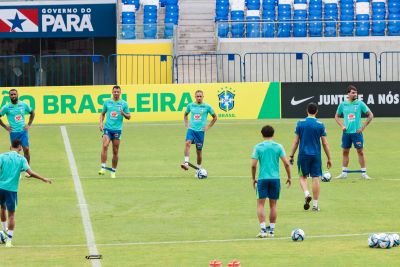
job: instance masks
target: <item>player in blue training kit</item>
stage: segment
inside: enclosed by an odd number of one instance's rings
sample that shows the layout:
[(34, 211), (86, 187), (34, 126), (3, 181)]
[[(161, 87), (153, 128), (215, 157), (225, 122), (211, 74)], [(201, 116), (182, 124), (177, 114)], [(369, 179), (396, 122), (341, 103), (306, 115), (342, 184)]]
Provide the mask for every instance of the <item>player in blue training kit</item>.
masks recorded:
[[(0, 118), (0, 125), (6, 130), (10, 133), (10, 141), (18, 139), (22, 142), (22, 146), (24, 154), (24, 156), (27, 160), (28, 164), (30, 164), (30, 155), (29, 144), (28, 131), (32, 124), (35, 117), (35, 113), (33, 109), (24, 102), (19, 101), (18, 91), (15, 89), (11, 89), (9, 92), (9, 96), (11, 103), (5, 104), (0, 110), (0, 117), (6, 115), (8, 120), (9, 126), (5, 125), (3, 121)], [(30, 114), (29, 120), (27, 124), (25, 124), (25, 114)], [(25, 174), (26, 178), (30, 175)]]
[(322, 122), (318, 121), (316, 117), (318, 110), (317, 104), (313, 103), (308, 103), (307, 110), (308, 117), (299, 121), (298, 121), (295, 132), (296, 135), (292, 147), (290, 157), (290, 163), (294, 164), (294, 155), (299, 145), (299, 153), (297, 162), (300, 179), (300, 184), (305, 196), (304, 211), (309, 209), (312, 198), (308, 190), (307, 177), (312, 177), (313, 206), (312, 211), (319, 211), (318, 202), (320, 190), (319, 178), (322, 174), (321, 145), (320, 139), (322, 142), (323, 148), (327, 158), (327, 168), (329, 169), (332, 165), (331, 157), (327, 140), (325, 127)]
[[(51, 179), (44, 178), (37, 173), (30, 169), (30, 167), (26, 159), (18, 153), (22, 150), (20, 139), (14, 139), (11, 143), (11, 151), (6, 153), (0, 154), (0, 195), (1, 217), (1, 221), (4, 234), (6, 237), (6, 247), (12, 247), (12, 241), (15, 225), (15, 213), (18, 201), (18, 195), (17, 197), (20, 179), (20, 171), (26, 171), (31, 177), (36, 178), (46, 183), (52, 183)], [(7, 220), (6, 211), (8, 211), (8, 225)]]
[[(358, 94), (356, 86), (350, 85), (347, 91), (348, 95), (348, 99), (340, 103), (335, 116), (336, 121), (343, 131), (342, 136), (343, 159), (342, 166), (342, 173), (338, 176), (336, 178), (342, 179), (347, 177), (347, 170), (349, 162), (349, 154), (352, 143), (357, 151), (359, 162), (361, 168), (362, 178), (366, 179), (370, 179), (366, 171), (366, 166), (363, 149), (364, 143), (363, 135), (362, 133), (373, 118), (373, 114), (364, 102), (357, 99)], [(363, 125), (361, 122), (361, 117), (362, 113), (367, 114), (367, 120)], [(344, 123), (341, 122), (340, 118), (343, 114), (344, 119)]]
[[(113, 153), (111, 173), (111, 178), (116, 178), (116, 170), (118, 162), (118, 157), (120, 141), (123, 125), (123, 118), (129, 120), (131, 116), (127, 102), (121, 99), (121, 88), (118, 86), (114, 86), (112, 90), (112, 99), (107, 99), (104, 103), (102, 112), (100, 116), (100, 121), (99, 130), (103, 133), (102, 140), (101, 163), (101, 168), (98, 172), (100, 176), (105, 174), (107, 158), (108, 147), (111, 141), (112, 142), (113, 148)], [(104, 120), (106, 117), (106, 122), (104, 126)]]
[[(277, 217), (277, 204), (280, 194), (280, 181), (279, 158), (283, 163), (288, 177), (286, 183), (290, 188), (291, 182), (291, 177), (290, 166), (285, 154), (285, 152), (281, 144), (277, 143), (272, 140), (274, 133), (274, 128), (266, 124), (261, 131), (264, 141), (255, 146), (252, 155), (252, 162), (251, 166), (252, 172), (252, 181), (253, 187), (256, 191), (257, 199), (257, 213), (261, 229), (259, 233), (256, 237), (262, 238), (274, 236), (275, 225)], [(269, 198), (270, 215), (269, 213), (269, 225), (267, 228), (265, 221), (265, 211), (264, 207), (266, 198)], [(257, 162), (260, 162), (260, 166), (258, 178), (256, 178), (257, 166)]]
[[(197, 153), (197, 165), (200, 170), (202, 162), (202, 152), (204, 141), (205, 132), (212, 127), (217, 120), (217, 117), (213, 109), (209, 104), (203, 103), (203, 97), (204, 99), (203, 91), (197, 90), (195, 93), (195, 97), (196, 101), (189, 104), (188, 105), (184, 114), (184, 118), (185, 126), (188, 130), (187, 130), (185, 146), (184, 153), (184, 163), (180, 165), (182, 169), (187, 170), (189, 169), (189, 160), (190, 148), (191, 144), (195, 144)], [(209, 113), (212, 117), (211, 122), (207, 126), (207, 119)], [(191, 115), (190, 121), (189, 123), (188, 116), (190, 113)]]

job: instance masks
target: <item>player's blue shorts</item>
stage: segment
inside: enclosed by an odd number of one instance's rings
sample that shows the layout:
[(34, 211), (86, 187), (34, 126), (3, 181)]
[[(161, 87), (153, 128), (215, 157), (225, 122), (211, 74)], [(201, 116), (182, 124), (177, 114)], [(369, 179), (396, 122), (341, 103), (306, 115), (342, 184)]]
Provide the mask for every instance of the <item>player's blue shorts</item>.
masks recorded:
[(257, 195), (257, 199), (264, 199), (268, 198), (274, 200), (275, 200), (279, 199), (280, 193), (280, 179), (259, 179), (257, 183), (256, 193)]
[(363, 148), (363, 144), (364, 142), (362, 133), (343, 133), (342, 136), (342, 148), (347, 149), (351, 148), (352, 144), (354, 145), (354, 148), (359, 149)]
[(188, 129), (186, 136), (186, 141), (191, 141), (191, 143), (196, 145), (196, 149), (198, 150), (202, 150), (204, 142), (204, 135), (205, 137), (204, 131), (195, 131), (191, 129)]
[(15, 211), (17, 206), (18, 199), (17, 194), (17, 192), (7, 191), (9, 190), (0, 189), (0, 205), (2, 206), (6, 206), (7, 210), (10, 211)]
[(298, 171), (300, 176), (309, 177), (320, 177), (322, 174), (322, 166), (321, 155), (301, 155), (299, 154), (297, 163), (298, 165)]
[(21, 145), (24, 147), (29, 147), (29, 143), (28, 132), (26, 131), (22, 131), (20, 132), (10, 132), (10, 142), (14, 141), (12, 140), (19, 139), (21, 141)]
[(114, 130), (104, 129), (103, 134), (104, 135), (108, 136), (111, 141), (114, 140), (120, 140), (122, 132), (121, 130)]

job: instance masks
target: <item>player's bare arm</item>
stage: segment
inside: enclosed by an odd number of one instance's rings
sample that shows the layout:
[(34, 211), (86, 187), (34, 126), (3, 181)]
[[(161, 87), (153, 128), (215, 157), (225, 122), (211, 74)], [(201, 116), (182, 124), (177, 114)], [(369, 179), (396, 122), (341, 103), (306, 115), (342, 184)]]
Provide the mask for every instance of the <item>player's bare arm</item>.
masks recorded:
[(357, 133), (360, 133), (365, 130), (365, 129), (370, 123), (374, 117), (373, 113), (370, 111), (369, 111), (365, 114), (367, 114), (367, 118), (365, 122), (361, 127), (361, 128), (357, 130)]
[(35, 113), (33, 109), (30, 113), (30, 115), (29, 120), (27, 125), (25, 125), (24, 130), (28, 130), (31, 126), (33, 122), (35, 117)]
[(294, 163), (294, 156), (297, 150), (300, 140), (299, 136), (296, 133), (296, 135), (293, 142), (290, 155), (289, 156), (290, 159), (289, 162), (292, 166)]
[(188, 128), (189, 128), (189, 125), (188, 114), (186, 111), (184, 114), (184, 119), (185, 127)]
[(321, 139), (322, 145), (325, 153), (327, 157), (327, 167), (329, 170), (332, 166), (332, 162), (329, 148), (328, 142), (326, 136), (322, 136)]
[(1, 119), (0, 117), (0, 126), (4, 128), (6, 131), (11, 132), (11, 127), (5, 124), (4, 123)]
[(104, 122), (105, 116), (105, 112), (102, 112), (100, 116), (100, 119), (99, 128), (102, 133), (104, 129)]
[(256, 173), (257, 169), (257, 165), (258, 161), (257, 159), (252, 159), (251, 165), (252, 181), (253, 189), (255, 189), (257, 184)]
[(210, 123), (209, 125), (205, 126), (204, 130), (206, 131), (212, 127), (215, 123), (217, 120), (217, 116), (218, 115), (214, 114), (210, 116), (214, 117), (213, 118)]
[(342, 129), (342, 131), (345, 131), (346, 130), (346, 126), (341, 122), (341, 118), (340, 118), (339, 114), (336, 113), (335, 115), (335, 119), (337, 123)]
[(46, 183), (52, 184), (52, 180), (51, 179), (42, 177), (42, 176), (30, 169), (26, 171), (30, 176), (31, 177), (38, 179)]
[(291, 178), (291, 174), (290, 165), (288, 159), (284, 156), (280, 158), (283, 163), (285, 168), (285, 170), (287, 174), (287, 179), (286, 184), (288, 185), (288, 189), (290, 187), (292, 182)]
[(120, 110), (121, 114), (125, 119), (130, 120), (131, 116), (131, 114), (129, 113), (125, 113), (122, 108)]

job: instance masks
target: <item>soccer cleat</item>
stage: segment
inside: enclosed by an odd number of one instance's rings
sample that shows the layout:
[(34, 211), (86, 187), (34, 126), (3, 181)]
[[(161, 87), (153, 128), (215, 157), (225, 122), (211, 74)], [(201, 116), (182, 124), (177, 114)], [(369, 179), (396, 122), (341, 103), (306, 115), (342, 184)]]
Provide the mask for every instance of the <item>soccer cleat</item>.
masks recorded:
[(316, 211), (316, 212), (320, 211), (319, 207), (317, 206), (313, 206), (312, 211)]
[(346, 179), (347, 178), (347, 174), (346, 173), (342, 173), (336, 177), (334, 178), (339, 179)]
[(256, 238), (266, 238), (268, 235), (267, 229), (261, 229), (260, 231), (256, 236)]
[(99, 175), (105, 175), (106, 171), (105, 169), (101, 168), (98, 172)]
[(11, 240), (8, 240), (5, 245), (5, 247), (9, 248), (14, 246), (12, 244), (11, 241)]
[(365, 172), (364, 174), (363, 172), (362, 177), (364, 180), (369, 180), (373, 178), (369, 177)]
[(274, 237), (274, 229), (269, 227), (267, 229), (268, 233), (268, 237)]
[(182, 169), (186, 170), (185, 171), (189, 170), (189, 167), (187, 163), (186, 162), (180, 165)]
[(304, 210), (308, 210), (310, 207), (310, 203), (312, 199), (313, 198), (309, 195), (310, 196), (305, 197), (305, 202), (303, 208), (304, 206)]
[(116, 178), (116, 173), (115, 172), (111, 172), (110, 177), (114, 179)]

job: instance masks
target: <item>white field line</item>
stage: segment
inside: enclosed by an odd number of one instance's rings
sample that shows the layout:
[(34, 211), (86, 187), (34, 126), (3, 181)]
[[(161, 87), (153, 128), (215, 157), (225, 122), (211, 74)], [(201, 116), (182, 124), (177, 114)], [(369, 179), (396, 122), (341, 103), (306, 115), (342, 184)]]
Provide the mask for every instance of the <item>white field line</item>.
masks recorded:
[[(289, 237), (276, 237), (272, 238), (266, 238), (262, 239), (256, 238), (250, 238), (228, 239), (222, 239), (200, 240), (187, 240), (165, 241), (160, 241), (138, 242), (128, 242), (118, 243), (96, 244), (99, 246), (109, 247), (116, 246), (132, 246), (155, 245), (168, 245), (191, 244), (195, 244), (224, 243), (243, 242), (250, 241), (254, 241), (258, 242), (267, 241), (288, 240), (292, 239)], [(367, 236), (372, 233), (356, 233), (354, 234), (344, 234), (322, 235), (306, 236), (306, 240), (309, 239), (334, 238), (343, 238), (348, 237)], [(57, 248), (80, 247), (84, 247), (86, 244), (73, 244), (69, 245), (33, 245), (31, 246), (27, 245), (15, 246), (18, 248)], [(386, 231), (386, 233), (396, 233), (396, 231)]]
[[(184, 129), (184, 123), (182, 119), (182, 122), (168, 122), (170, 121), (162, 122), (138, 122), (128, 123), (124, 124), (124, 127), (135, 127), (158, 126), (182, 126)], [(246, 120), (224, 121), (219, 121), (217, 125), (258, 125), (265, 124), (265, 120), (258, 120)], [(298, 119), (269, 119), (268, 122), (276, 124), (291, 124), (295, 125)], [(83, 123), (81, 124), (68, 124), (65, 126), (72, 127), (94, 127), (98, 128), (98, 123)], [(399, 122), (400, 120), (399, 118), (384, 118), (372, 121), (374, 124), (379, 123), (395, 122)], [(35, 127), (41, 128), (41, 127), (45, 128), (50, 127), (60, 127), (60, 125), (54, 124), (55, 125), (49, 124), (35, 124)], [(329, 119), (321, 119), (324, 123)]]
[[(156, 175), (138, 175), (134, 176), (118, 176), (117, 179), (134, 179), (147, 178), (151, 179), (168, 178), (195, 178), (191, 175), (171, 175), (167, 176), (163, 175), (158, 176)], [(217, 178), (215, 179), (234, 178), (242, 178), (240, 179), (247, 178), (251, 179), (251, 175), (247, 175), (240, 176), (236, 175), (234, 176), (209, 176), (210, 179)], [(79, 178), (81, 179), (110, 179), (112, 178), (102, 176), (94, 175), (92, 176), (83, 176)], [(371, 179), (373, 182), (373, 180), (380, 181), (399, 181), (400, 183), (400, 178), (382, 178), (378, 179)], [(351, 177), (346, 179), (342, 179), (343, 181), (350, 180), (363, 180), (362, 178), (356, 177), (351, 178)], [(71, 177), (57, 177), (54, 179), (68, 179)], [(283, 181), (286, 181), (286, 177), (284, 177), (280, 179)], [(338, 179), (332, 178), (331, 183)], [(292, 177), (292, 179), (299, 179), (299, 177)]]
[[(67, 131), (65, 126), (60, 126), (62, 134), (69, 163), (71, 171), (78, 200), (78, 204), (81, 212), (82, 220), (86, 236), (87, 241), (87, 245), (89, 250), (90, 255), (98, 255), (99, 253), (96, 245), (89, 213), (88, 207), (85, 199), (76, 164), (69, 139)], [(99, 259), (95, 259), (91, 261), (93, 267), (101, 267), (101, 263)]]

